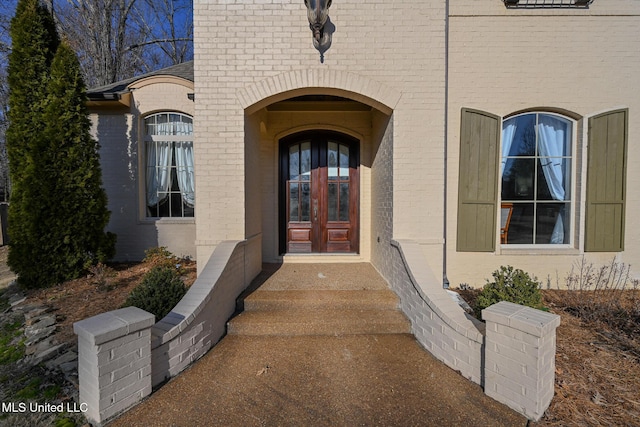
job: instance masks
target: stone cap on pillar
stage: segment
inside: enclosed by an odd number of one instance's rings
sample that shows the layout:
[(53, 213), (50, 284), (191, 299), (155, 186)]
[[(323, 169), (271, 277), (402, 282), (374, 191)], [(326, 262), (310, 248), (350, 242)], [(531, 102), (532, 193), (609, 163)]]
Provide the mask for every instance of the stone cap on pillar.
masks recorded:
[(506, 301), (502, 301), (481, 311), (483, 320), (507, 326), (535, 336), (540, 337), (554, 330), (560, 325), (560, 316), (550, 313)]
[(88, 341), (93, 345), (98, 345), (152, 326), (155, 322), (155, 316), (137, 307), (126, 307), (120, 309), (100, 314), (74, 323), (73, 325), (74, 333), (80, 337)]

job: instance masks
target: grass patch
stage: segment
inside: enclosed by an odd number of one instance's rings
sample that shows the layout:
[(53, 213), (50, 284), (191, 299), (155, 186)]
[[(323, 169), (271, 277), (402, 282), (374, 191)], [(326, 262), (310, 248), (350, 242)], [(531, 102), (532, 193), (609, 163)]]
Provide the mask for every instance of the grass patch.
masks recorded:
[(9, 300), (8, 298), (4, 296), (4, 292), (1, 296), (0, 294), (0, 312), (4, 312), (6, 310), (10, 307)]
[(15, 397), (19, 400), (35, 400), (39, 397), (40, 391), (40, 386), (42, 382), (42, 379), (38, 377), (32, 379), (28, 382), (26, 386), (16, 392)]
[(20, 327), (23, 325), (19, 320), (14, 322), (4, 324), (0, 330), (0, 365), (5, 365), (16, 362), (24, 356), (24, 346), (23, 342), (14, 343), (14, 340), (21, 335)]

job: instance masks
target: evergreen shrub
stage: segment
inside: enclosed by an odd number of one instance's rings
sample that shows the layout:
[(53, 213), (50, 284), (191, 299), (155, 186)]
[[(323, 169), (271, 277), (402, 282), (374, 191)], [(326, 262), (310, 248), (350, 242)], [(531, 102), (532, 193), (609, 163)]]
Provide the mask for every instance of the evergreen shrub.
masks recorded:
[(128, 297), (123, 307), (135, 306), (155, 315), (157, 321), (166, 316), (181, 299), (185, 295), (187, 288), (182, 280), (178, 271), (175, 267), (161, 265), (152, 268), (143, 278), (142, 283), (133, 290)]
[(109, 260), (115, 253), (116, 235), (105, 231), (110, 215), (107, 206), (107, 197), (103, 187), (98, 145), (91, 135), (91, 124), (86, 106), (86, 90), (76, 54), (66, 42), (60, 42), (52, 13), (38, 0), (19, 0), (11, 26), (12, 50), (9, 56), (9, 127), (7, 131), (7, 146), (12, 187), (8, 226), (11, 238), (7, 263), (18, 276), (18, 284), (28, 288), (47, 287), (78, 277), (91, 266)]
[(492, 273), (494, 281), (490, 282), (489, 280), (476, 299), (474, 310), (477, 317), (481, 319), (481, 310), (501, 301), (506, 301), (538, 309), (543, 309), (542, 296), (540, 289), (541, 285), (538, 281), (536, 277), (530, 277), (529, 274), (520, 269), (515, 269), (511, 266), (502, 266)]
[(162, 247), (153, 247), (145, 250), (145, 257), (142, 261), (148, 264), (152, 267), (161, 266), (172, 267), (177, 268), (180, 274), (184, 273), (180, 269), (180, 259), (173, 254), (165, 247), (161, 246)]

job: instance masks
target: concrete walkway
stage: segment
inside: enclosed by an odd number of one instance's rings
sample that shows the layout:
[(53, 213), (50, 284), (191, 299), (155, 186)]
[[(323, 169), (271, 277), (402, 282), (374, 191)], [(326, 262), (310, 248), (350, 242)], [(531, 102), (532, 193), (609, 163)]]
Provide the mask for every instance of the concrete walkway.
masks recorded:
[[(435, 359), (419, 345), (413, 336), (405, 333), (383, 334), (364, 333), (279, 336), (272, 333), (267, 335), (228, 335), (199, 361), (170, 381), (139, 405), (112, 422), (110, 426), (348, 426), (360, 425), (401, 426), (509, 426), (526, 425), (526, 419), (483, 394), (482, 389)], [(290, 292), (294, 288), (308, 291), (318, 287), (333, 290), (378, 289), (381, 279), (369, 264), (341, 265), (306, 265), (286, 264), (277, 270), (264, 272), (254, 287)]]

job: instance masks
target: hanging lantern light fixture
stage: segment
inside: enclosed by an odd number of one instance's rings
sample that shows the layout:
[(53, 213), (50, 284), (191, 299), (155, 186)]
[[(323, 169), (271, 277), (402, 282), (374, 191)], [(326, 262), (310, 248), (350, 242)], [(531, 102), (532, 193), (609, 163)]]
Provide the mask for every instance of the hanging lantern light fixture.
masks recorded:
[(307, 15), (310, 27), (313, 34), (313, 45), (321, 54), (321, 60), (323, 60), (323, 53), (327, 50), (331, 43), (331, 32), (325, 30), (325, 25), (329, 17), (328, 15), (329, 7), (331, 6), (332, 0), (304, 0), (305, 5), (307, 8)]

